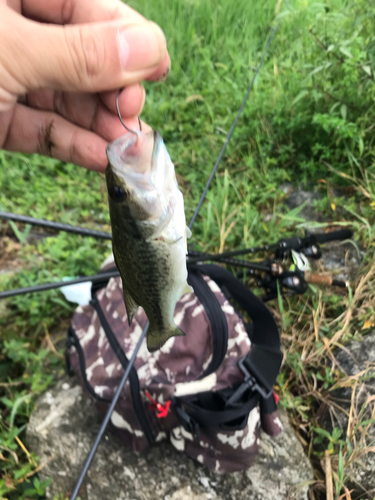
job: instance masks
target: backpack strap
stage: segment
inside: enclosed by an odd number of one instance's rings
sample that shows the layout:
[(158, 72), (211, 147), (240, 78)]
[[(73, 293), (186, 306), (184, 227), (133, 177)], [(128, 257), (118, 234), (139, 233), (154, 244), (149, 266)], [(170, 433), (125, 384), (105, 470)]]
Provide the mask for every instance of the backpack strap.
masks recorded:
[[(130, 390), (132, 398), (134, 410), (147, 440), (151, 446), (155, 441), (154, 434), (147, 417), (145, 411), (141, 396), (139, 380), (137, 372), (134, 366), (133, 366), (130, 372), (129, 377)], [(114, 353), (123, 367), (124, 371), (127, 369), (129, 362), (110, 325), (102, 309), (98, 298), (95, 296), (90, 302), (90, 304), (97, 313), (102, 327), (110, 345)]]
[(238, 364), (244, 375), (244, 382), (227, 402), (228, 407), (236, 402), (247, 389), (251, 389), (257, 391), (263, 399), (269, 399), (273, 389), (282, 361), (279, 332), (275, 321), (271, 313), (264, 303), (253, 294), (250, 289), (239, 280), (230, 272), (219, 266), (211, 264), (190, 264), (189, 270), (203, 273), (215, 281), (221, 288), (225, 287), (239, 306), (247, 312), (253, 321), (253, 326), (251, 338), (252, 347), (248, 355), (241, 359)]
[(76, 332), (71, 325), (68, 330), (68, 335), (65, 350), (66, 371), (69, 376), (71, 376), (74, 374), (74, 370), (72, 370), (69, 355), (69, 350), (71, 346), (75, 347), (78, 357), (80, 372), (83, 382), (86, 388), (93, 398), (106, 403), (110, 403), (111, 399), (106, 398), (99, 396), (91, 385), (87, 377), (86, 368), (86, 364), (84, 352)]
[(208, 365), (201, 375), (201, 379), (216, 371), (222, 363), (227, 351), (228, 345), (228, 323), (226, 317), (216, 296), (200, 273), (194, 271), (188, 273), (188, 282), (193, 288), (195, 294), (203, 306), (212, 329), (212, 338), (213, 344), (212, 353), (212, 357)]

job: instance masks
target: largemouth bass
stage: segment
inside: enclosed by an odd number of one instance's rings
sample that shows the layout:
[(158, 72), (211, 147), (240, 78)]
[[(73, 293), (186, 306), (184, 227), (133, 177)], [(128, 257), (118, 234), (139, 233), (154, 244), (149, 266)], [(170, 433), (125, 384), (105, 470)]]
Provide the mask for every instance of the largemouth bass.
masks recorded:
[(161, 136), (157, 131), (145, 133), (129, 133), (109, 144), (107, 148), (108, 166), (106, 170), (106, 177), (112, 233), (113, 254), (122, 279), (124, 298), (129, 325), (139, 306), (143, 307), (150, 324), (147, 336), (147, 347), (150, 352), (157, 351), (170, 337), (185, 335), (175, 324), (173, 318), (176, 304), (182, 295), (193, 291), (187, 282), (186, 256), (187, 252), (187, 239), (190, 235), (190, 231), (186, 226), (183, 196), (177, 185), (174, 167)]

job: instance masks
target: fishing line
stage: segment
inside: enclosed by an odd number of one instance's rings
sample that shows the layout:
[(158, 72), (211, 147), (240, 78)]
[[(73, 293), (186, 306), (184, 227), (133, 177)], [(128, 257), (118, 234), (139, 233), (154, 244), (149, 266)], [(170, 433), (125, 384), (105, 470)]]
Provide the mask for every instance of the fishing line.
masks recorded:
[[(101, 439), (109, 422), (110, 418), (125, 384), (147, 331), (149, 324), (148, 321), (142, 333), (141, 337), (134, 351), (131, 359), (109, 408), (93, 445), (87, 457), (81, 473), (69, 500), (76, 500), (80, 488), (95, 454)], [(235, 119), (229, 132), (223, 147), (209, 177), (208, 181), (189, 224), (189, 229), (191, 229), (194, 223), (205, 198), (211, 183), (231, 138), (240, 116), (251, 92), (256, 78), (262, 66), (266, 56), (280, 24), (281, 19), (279, 19), (276, 25), (272, 29), (265, 49), (259, 64)], [(119, 95), (118, 93), (117, 100), (117, 105)]]
[(258, 66), (237, 114), (229, 132), (226, 139), (221, 151), (215, 164), (213, 168), (210, 176), (199, 201), (195, 211), (189, 224), (189, 228), (190, 230), (196, 218), (203, 203), (211, 183), (225, 152), (241, 114), (244, 108), (252, 90), (257, 76), (263, 64), (271, 44), (274, 38), (281, 21), (280, 16), (277, 24), (272, 28), (266, 47), (264, 51), (260, 62)]

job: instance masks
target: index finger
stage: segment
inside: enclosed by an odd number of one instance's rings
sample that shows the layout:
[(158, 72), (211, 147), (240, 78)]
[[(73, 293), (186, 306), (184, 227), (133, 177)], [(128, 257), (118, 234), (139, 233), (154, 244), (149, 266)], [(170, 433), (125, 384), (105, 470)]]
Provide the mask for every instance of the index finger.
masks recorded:
[[(116, 20), (118, 19), (123, 20), (130, 24), (146, 22), (145, 18), (120, 0), (20, 0), (22, 3), (22, 13), (26, 16), (35, 20), (58, 24), (82, 24)], [(147, 79), (151, 81), (158, 80), (166, 76), (169, 72), (171, 63), (168, 52), (163, 61), (156, 70), (154, 74)]]
[(128, 6), (123, 3), (119, 0), (22, 0), (22, 14), (35, 20), (59, 24), (82, 24), (94, 22), (110, 21), (118, 19), (123, 19), (131, 23), (137, 23), (144, 22), (145, 18)]

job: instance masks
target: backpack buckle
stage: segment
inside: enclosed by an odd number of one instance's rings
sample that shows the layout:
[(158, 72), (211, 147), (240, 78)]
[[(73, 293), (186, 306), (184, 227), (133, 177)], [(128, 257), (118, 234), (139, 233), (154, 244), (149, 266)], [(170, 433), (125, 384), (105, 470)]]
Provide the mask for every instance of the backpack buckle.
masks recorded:
[(266, 399), (269, 398), (273, 391), (272, 390), (268, 391), (259, 384), (256, 379), (249, 371), (245, 363), (247, 358), (246, 356), (238, 360), (238, 365), (244, 375), (244, 379), (242, 383), (227, 401), (225, 406), (231, 406), (238, 401), (245, 392), (249, 389), (255, 392), (258, 392), (261, 397)]
[(175, 410), (179, 418), (180, 423), (185, 430), (199, 439), (200, 437), (200, 431), (199, 424), (184, 410), (180, 404), (175, 405)]

